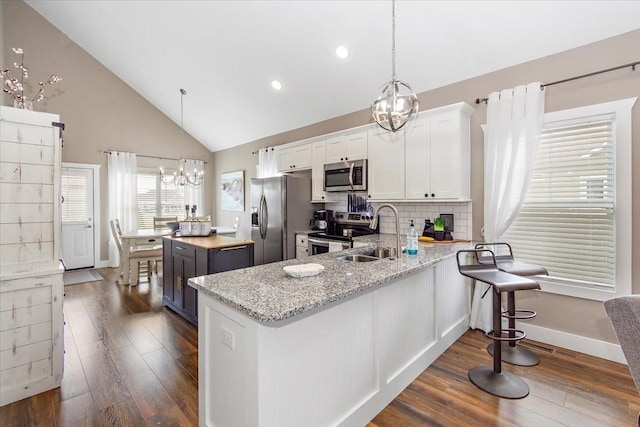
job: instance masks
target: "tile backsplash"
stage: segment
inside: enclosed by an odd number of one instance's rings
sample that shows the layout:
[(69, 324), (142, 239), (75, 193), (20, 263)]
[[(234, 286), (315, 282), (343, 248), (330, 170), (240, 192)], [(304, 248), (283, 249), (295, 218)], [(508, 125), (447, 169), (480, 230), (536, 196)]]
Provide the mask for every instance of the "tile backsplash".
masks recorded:
[[(454, 230), (452, 234), (454, 239), (472, 240), (472, 202), (422, 202), (418, 203), (404, 202), (394, 202), (390, 203), (398, 209), (400, 225), (400, 233), (404, 235), (408, 232), (410, 220), (413, 220), (418, 234), (421, 235), (424, 228), (424, 223), (425, 219), (429, 219), (433, 223), (434, 219), (442, 214), (454, 214)], [(392, 211), (386, 208), (379, 212), (380, 220), (380, 233), (395, 233), (395, 219)], [(347, 207), (346, 202), (326, 203), (326, 208), (336, 211), (345, 211)], [(372, 202), (370, 205), (375, 210), (381, 203)]]

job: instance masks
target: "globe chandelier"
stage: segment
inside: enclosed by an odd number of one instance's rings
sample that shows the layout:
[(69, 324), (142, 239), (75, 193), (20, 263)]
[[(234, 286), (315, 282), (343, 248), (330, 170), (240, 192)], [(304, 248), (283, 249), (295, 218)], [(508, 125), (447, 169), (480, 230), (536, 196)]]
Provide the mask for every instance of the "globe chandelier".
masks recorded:
[(187, 93), (184, 89), (180, 88), (181, 98), (181, 120), (180, 124), (181, 128), (181, 138), (180, 142), (181, 156), (179, 160), (180, 164), (179, 171), (169, 175), (165, 174), (163, 168), (160, 168), (160, 178), (161, 182), (167, 185), (180, 186), (188, 186), (197, 187), (201, 185), (204, 179), (204, 171), (198, 171), (197, 168), (193, 168), (193, 173), (185, 172), (186, 166), (186, 160), (182, 156), (184, 134), (183, 117), (183, 103), (184, 97)]
[(396, 79), (396, 60), (395, 37), (396, 30), (395, 7), (395, 0), (392, 0), (392, 79), (381, 87), (381, 93), (371, 106), (372, 117), (380, 127), (388, 131), (396, 132), (404, 126), (418, 110), (419, 106), (419, 102), (408, 83)]

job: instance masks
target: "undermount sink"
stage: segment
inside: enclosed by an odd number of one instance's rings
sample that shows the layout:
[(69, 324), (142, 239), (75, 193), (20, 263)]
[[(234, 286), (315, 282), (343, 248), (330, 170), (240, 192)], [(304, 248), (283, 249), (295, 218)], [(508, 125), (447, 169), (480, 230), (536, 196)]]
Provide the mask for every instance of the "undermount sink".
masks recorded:
[(348, 255), (344, 255), (337, 258), (345, 261), (358, 262), (369, 262), (391, 257), (390, 256), (391, 252), (390, 248), (376, 248), (374, 249), (369, 249), (365, 250), (358, 254)]
[(359, 254), (356, 254), (352, 255), (346, 255), (338, 257), (338, 259), (346, 261), (357, 262), (369, 262), (378, 260), (379, 258), (374, 257), (372, 256)]

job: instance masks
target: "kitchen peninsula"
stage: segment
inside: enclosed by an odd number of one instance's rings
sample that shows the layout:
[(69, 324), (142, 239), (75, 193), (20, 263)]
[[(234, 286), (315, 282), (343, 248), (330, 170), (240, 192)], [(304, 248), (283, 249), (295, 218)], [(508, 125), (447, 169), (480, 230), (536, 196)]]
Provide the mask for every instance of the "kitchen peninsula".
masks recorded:
[(197, 326), (198, 321), (198, 296), (196, 290), (186, 285), (188, 278), (253, 266), (254, 262), (254, 241), (246, 240), (217, 235), (212, 236), (190, 237), (163, 237), (163, 305), (167, 306)]
[[(455, 258), (456, 250), (470, 247), (468, 243), (446, 244), (420, 244), (419, 255), (411, 258), (404, 254), (397, 259), (382, 259), (371, 262), (351, 262), (338, 258), (347, 254), (361, 253), (380, 244), (367, 237), (366, 247), (314, 256), (303, 260), (292, 260), (190, 279), (188, 284), (199, 291), (199, 403), (200, 425), (276, 426), (360, 426), (367, 423), (468, 329), (470, 298), (470, 282), (458, 273)], [(325, 269), (316, 276), (298, 278), (286, 276), (283, 266), (301, 264), (305, 262), (321, 264)]]

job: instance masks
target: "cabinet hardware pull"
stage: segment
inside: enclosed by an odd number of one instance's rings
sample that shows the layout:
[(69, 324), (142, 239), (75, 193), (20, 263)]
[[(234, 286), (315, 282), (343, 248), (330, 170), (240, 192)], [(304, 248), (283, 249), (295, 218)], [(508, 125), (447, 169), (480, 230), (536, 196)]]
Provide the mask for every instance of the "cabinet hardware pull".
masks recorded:
[(179, 250), (185, 250), (186, 248), (178, 246), (176, 246), (176, 249)]
[(180, 276), (176, 276), (176, 281), (177, 287), (180, 291), (182, 289), (183, 285), (182, 281), (182, 277)]
[(221, 251), (225, 251), (241, 249), (247, 248), (247, 245), (242, 245), (244, 246), (239, 246), (231, 247), (221, 248)]

